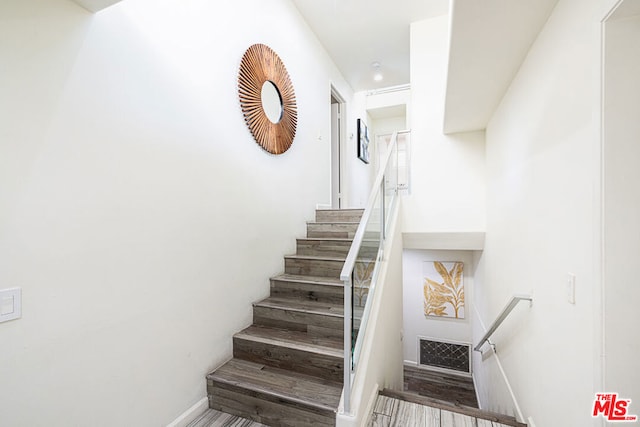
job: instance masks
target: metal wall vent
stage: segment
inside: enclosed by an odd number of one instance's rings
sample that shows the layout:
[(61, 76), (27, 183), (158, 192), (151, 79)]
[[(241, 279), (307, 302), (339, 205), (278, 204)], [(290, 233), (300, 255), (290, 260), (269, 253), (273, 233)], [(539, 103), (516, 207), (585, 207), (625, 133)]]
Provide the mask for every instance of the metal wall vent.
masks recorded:
[(429, 339), (419, 338), (419, 365), (427, 367), (431, 367), (456, 371), (456, 372), (471, 373), (471, 344), (446, 342)]

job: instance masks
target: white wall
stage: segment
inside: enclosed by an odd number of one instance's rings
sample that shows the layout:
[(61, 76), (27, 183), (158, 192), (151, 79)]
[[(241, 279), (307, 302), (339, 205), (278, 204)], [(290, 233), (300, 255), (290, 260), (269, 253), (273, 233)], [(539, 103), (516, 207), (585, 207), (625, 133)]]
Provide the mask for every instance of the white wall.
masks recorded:
[(605, 297), (605, 390), (619, 392), (622, 398), (632, 398), (631, 414), (640, 414), (640, 372), (635, 369), (640, 351), (640, 336), (634, 328), (640, 324), (640, 314), (636, 303), (640, 298), (636, 269), (640, 252), (640, 172), (638, 164), (640, 157), (640, 86), (638, 77), (640, 73), (640, 15), (610, 20), (607, 24), (605, 32), (604, 105), (604, 281)]
[[(410, 107), (406, 104), (410, 101), (410, 90), (407, 89), (378, 94), (372, 94), (366, 91), (361, 91), (354, 94), (350, 118), (348, 118), (349, 124), (353, 126), (353, 130), (349, 131), (347, 137), (345, 155), (346, 174), (345, 179), (345, 192), (346, 206), (364, 208), (368, 200), (378, 168), (378, 155), (375, 136), (381, 133), (389, 133), (390, 129), (397, 130), (404, 130), (408, 127), (406, 115), (402, 117), (395, 115), (376, 118), (374, 114), (370, 114), (370, 110), (379, 110), (401, 105), (405, 105), (405, 111), (409, 111)], [(358, 142), (356, 124), (358, 118), (363, 119), (368, 126), (370, 142), (369, 148), (370, 154), (370, 163), (366, 164), (357, 158), (357, 146)]]
[[(432, 338), (463, 343), (471, 343), (472, 337), (473, 294), (474, 270), (473, 251), (436, 250), (426, 250), (404, 249), (403, 254), (403, 338), (404, 360), (414, 364), (418, 364), (418, 337)], [(426, 317), (424, 313), (424, 298), (423, 294), (424, 280), (424, 263), (435, 261), (459, 261), (464, 263), (463, 278), (465, 293), (465, 318), (461, 319)]]
[[(347, 119), (348, 123), (352, 127), (347, 136), (345, 155), (346, 177), (346, 194), (345, 196), (347, 208), (364, 208), (366, 206), (373, 182), (375, 178), (374, 171), (375, 145), (372, 138), (371, 129), (372, 120), (367, 112), (366, 105), (366, 92), (357, 92), (354, 94), (352, 107), (353, 115)], [(369, 128), (370, 146), (370, 163), (366, 164), (358, 158), (358, 144), (357, 119), (362, 119)]]
[(448, 55), (449, 16), (445, 15), (411, 24), (411, 63), (410, 67), (412, 100), (409, 114), (412, 152), (411, 157), (411, 194), (405, 198), (404, 232), (451, 231), (483, 231), (485, 227), (485, 199), (484, 132), (443, 135), (444, 103)]
[[(487, 157), (487, 228), (484, 254), (480, 262), (484, 275), (482, 282), (476, 282), (475, 295), (480, 319), (488, 327), (513, 293), (533, 293), (533, 307), (522, 303), (491, 339), (497, 344), (497, 355), (525, 418), (531, 417), (536, 426), (584, 426), (598, 424), (591, 417), (594, 394), (600, 387), (598, 371), (600, 344), (598, 332), (599, 316), (599, 118), (599, 31), (598, 0), (560, 0), (527, 56), (486, 130)], [(488, 409), (515, 408), (485, 388), (480, 404)], [(496, 361), (487, 361), (475, 366), (479, 378), (493, 379), (501, 377)], [(576, 303), (567, 302), (566, 283), (568, 272), (576, 275)]]
[[(22, 287), (23, 319), (0, 324), (0, 411), (3, 425), (164, 426), (205, 395), (205, 374), (231, 357), (231, 335), (251, 322), (251, 302), (268, 295), (268, 276), (282, 271), (282, 254), (294, 251), (294, 237), (301, 234), (317, 203), (329, 203), (330, 83), (351, 101), (351, 91), (290, 1), (224, 3), (201, 0), (128, 0), (94, 15), (68, 0), (12, 0), (0, 2), (0, 274), (0, 288)], [(237, 97), (237, 69), (245, 48), (258, 42), (270, 45), (285, 62), (297, 93), (298, 131), (292, 149), (280, 156), (267, 155), (253, 140), (244, 123)]]

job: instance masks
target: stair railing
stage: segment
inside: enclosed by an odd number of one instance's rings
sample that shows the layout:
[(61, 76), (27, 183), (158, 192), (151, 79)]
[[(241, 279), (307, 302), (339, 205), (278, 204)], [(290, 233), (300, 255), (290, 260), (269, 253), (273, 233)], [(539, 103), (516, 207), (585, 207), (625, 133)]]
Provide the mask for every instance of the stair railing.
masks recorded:
[(476, 351), (481, 352), (481, 348), (487, 341), (495, 351), (495, 345), (490, 340), (491, 336), (504, 321), (519, 302), (524, 300), (529, 301), (531, 305), (534, 299), (529, 295), (517, 294), (512, 296), (512, 297), (502, 311), (491, 325), (474, 349)]
[(398, 134), (409, 137), (409, 132), (395, 132), (392, 136), (372, 188), (367, 204), (353, 240), (340, 276), (344, 284), (344, 388), (343, 409), (346, 414), (351, 413), (351, 393), (355, 371), (357, 367), (364, 334), (367, 325), (370, 308), (376, 286), (379, 261), (383, 259), (384, 242), (387, 236), (388, 221), (397, 201), (398, 191)]

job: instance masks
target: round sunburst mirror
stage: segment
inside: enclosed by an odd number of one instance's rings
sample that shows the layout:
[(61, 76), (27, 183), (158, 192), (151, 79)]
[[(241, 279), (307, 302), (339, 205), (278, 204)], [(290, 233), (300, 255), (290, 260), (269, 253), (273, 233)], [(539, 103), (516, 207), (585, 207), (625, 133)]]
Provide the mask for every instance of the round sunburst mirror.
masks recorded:
[(288, 150), (292, 144), (295, 136), (297, 123), (297, 108), (293, 86), (283, 63), (277, 54), (268, 46), (261, 44), (255, 44), (248, 48), (243, 57), (241, 62), (238, 81), (240, 104), (248, 127), (257, 143), (268, 152), (274, 154), (281, 154)]

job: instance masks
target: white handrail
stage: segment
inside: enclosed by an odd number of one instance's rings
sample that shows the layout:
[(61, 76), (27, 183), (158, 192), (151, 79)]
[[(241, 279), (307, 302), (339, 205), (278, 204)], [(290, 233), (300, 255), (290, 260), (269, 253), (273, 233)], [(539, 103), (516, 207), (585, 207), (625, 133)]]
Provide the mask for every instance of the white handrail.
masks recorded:
[(516, 294), (510, 300), (479, 342), (474, 349), (474, 350), (479, 352), (484, 343), (488, 341), (490, 337), (501, 324), (520, 301), (526, 300), (532, 303), (533, 299), (530, 295)]

